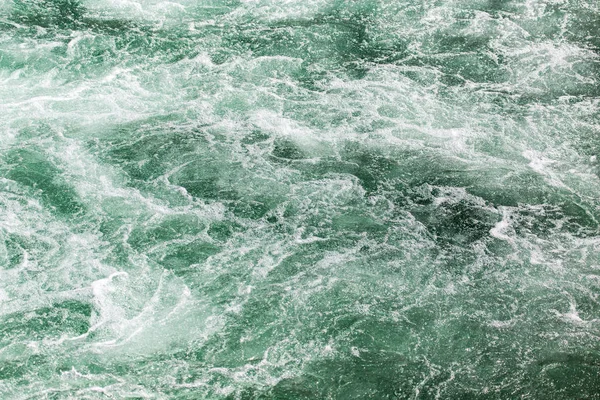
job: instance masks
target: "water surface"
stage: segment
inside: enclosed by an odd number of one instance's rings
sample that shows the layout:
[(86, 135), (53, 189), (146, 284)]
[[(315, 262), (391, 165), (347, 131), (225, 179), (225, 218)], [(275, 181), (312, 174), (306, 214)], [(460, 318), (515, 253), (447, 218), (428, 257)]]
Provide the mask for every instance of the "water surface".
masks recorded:
[(0, 0), (0, 398), (11, 399), (600, 399), (600, 3), (594, 0), (353, 0), (202, 0)]

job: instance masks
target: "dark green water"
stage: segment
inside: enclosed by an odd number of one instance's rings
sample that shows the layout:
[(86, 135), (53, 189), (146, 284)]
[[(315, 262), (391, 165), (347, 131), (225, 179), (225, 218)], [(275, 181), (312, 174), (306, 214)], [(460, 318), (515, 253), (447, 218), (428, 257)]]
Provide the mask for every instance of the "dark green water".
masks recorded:
[(285, 0), (173, 0), (0, 0), (0, 399), (600, 399), (600, 43), (600, 4), (595, 0)]

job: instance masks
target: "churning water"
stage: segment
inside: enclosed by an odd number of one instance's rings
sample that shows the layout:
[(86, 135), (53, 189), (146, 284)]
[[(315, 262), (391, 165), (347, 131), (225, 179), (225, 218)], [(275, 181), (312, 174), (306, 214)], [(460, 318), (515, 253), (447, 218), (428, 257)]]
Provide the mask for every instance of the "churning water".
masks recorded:
[(0, 0), (0, 399), (599, 399), (600, 391), (600, 3), (596, 0)]

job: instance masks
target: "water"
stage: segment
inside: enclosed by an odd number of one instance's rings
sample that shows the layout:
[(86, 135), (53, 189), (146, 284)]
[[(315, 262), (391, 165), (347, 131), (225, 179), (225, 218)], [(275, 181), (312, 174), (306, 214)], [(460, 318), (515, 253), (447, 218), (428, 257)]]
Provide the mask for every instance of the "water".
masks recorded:
[(594, 0), (442, 0), (438, 1), (338, 0), (174, 0), (0, 0), (0, 399), (600, 399), (600, 3)]

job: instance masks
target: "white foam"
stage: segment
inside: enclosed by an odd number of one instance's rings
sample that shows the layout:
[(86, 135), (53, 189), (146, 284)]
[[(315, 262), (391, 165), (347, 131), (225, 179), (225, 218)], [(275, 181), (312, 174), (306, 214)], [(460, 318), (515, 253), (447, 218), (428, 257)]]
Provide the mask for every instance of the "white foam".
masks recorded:
[(512, 221), (512, 214), (509, 208), (503, 206), (502, 211), (502, 219), (490, 230), (490, 234), (494, 237), (508, 242), (514, 245), (515, 244), (514, 235), (514, 230), (511, 223)]

